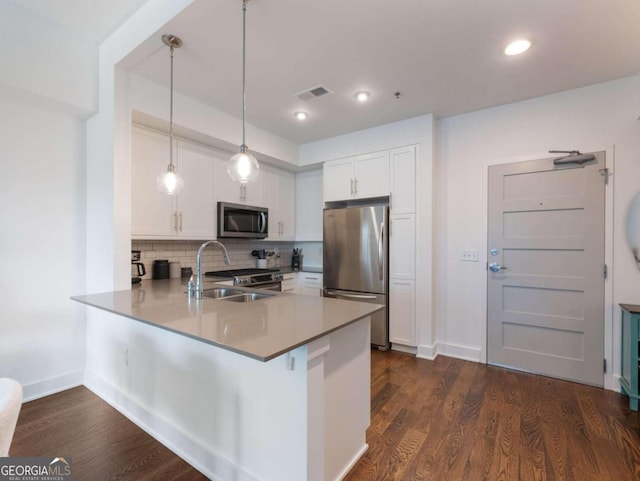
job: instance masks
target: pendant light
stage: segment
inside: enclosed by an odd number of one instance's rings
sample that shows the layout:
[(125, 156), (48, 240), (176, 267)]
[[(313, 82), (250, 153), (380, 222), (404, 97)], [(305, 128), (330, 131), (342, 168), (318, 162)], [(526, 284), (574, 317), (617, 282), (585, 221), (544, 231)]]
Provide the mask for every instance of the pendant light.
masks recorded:
[(243, 21), (242, 68), (242, 143), (240, 147), (240, 152), (234, 155), (230, 160), (228, 168), (228, 173), (233, 180), (245, 184), (253, 181), (257, 178), (259, 171), (259, 165), (255, 157), (249, 151), (245, 141), (245, 115), (246, 109), (245, 102), (246, 52), (246, 10), (247, 0), (243, 0), (242, 8), (243, 16)]
[(156, 180), (157, 188), (162, 192), (169, 195), (176, 195), (182, 190), (184, 183), (182, 177), (177, 174), (175, 166), (173, 162), (173, 82), (174, 48), (179, 48), (183, 45), (181, 39), (171, 34), (163, 34), (162, 39), (163, 43), (170, 47), (170, 108), (169, 131), (169, 138), (170, 142), (169, 147), (169, 164), (166, 171), (159, 174)]

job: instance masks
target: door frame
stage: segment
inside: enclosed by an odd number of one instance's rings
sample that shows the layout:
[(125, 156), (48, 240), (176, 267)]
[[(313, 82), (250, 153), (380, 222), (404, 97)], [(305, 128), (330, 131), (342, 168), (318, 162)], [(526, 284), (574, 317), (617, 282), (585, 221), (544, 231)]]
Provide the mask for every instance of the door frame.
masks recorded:
[[(614, 385), (614, 370), (618, 364), (614, 359), (614, 337), (613, 314), (614, 310), (613, 299), (613, 281), (614, 277), (613, 266), (614, 212), (615, 146), (611, 145), (607, 147), (599, 146), (595, 147), (581, 144), (577, 146), (569, 142), (571, 148), (579, 147), (581, 152), (605, 151), (605, 167), (609, 169), (608, 186), (605, 190), (605, 262), (608, 268), (608, 274), (604, 284), (604, 354), (607, 365), (607, 371), (604, 375), (604, 388), (610, 390), (620, 389)], [(547, 152), (523, 156), (509, 157), (498, 160), (485, 160), (482, 170), (482, 189), (483, 194), (482, 213), (482, 235), (480, 251), (480, 262), (487, 264), (488, 237), (488, 179), (490, 166), (548, 158), (554, 155)], [(481, 336), (480, 362), (486, 364), (488, 347), (487, 343), (488, 317), (487, 313), (488, 303), (488, 282), (485, 267), (481, 285), (482, 298), (481, 319)]]

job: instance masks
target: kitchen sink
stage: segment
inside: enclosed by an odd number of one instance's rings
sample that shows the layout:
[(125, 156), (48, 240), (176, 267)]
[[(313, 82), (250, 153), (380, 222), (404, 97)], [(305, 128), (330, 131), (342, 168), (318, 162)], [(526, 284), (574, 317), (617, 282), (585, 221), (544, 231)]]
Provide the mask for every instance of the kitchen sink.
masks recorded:
[(211, 289), (207, 289), (202, 292), (202, 296), (217, 299), (227, 298), (227, 297), (240, 295), (246, 292), (236, 289), (222, 288), (213, 288)]
[(275, 294), (269, 294), (254, 292), (243, 292), (242, 294), (229, 296), (224, 298), (226, 300), (236, 302), (250, 302), (258, 300), (275, 296)]
[(269, 294), (261, 292), (248, 292), (236, 289), (224, 288), (211, 288), (203, 291), (202, 296), (217, 299), (221, 299), (236, 302), (250, 302), (274, 296), (277, 294)]

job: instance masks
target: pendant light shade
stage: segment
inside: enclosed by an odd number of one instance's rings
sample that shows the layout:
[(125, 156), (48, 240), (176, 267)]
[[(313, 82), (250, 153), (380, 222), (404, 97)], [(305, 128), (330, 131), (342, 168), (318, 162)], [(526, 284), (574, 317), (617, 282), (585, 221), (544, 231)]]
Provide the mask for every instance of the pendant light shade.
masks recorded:
[(241, 151), (233, 156), (232, 157), (229, 162), (228, 173), (233, 180), (242, 183), (249, 183), (254, 181), (258, 177), (259, 171), (259, 165), (255, 157), (248, 152), (245, 145), (241, 146)]
[(159, 174), (156, 179), (156, 184), (159, 191), (166, 194), (170, 195), (174, 195), (179, 193), (184, 186), (184, 181), (180, 175), (175, 172), (175, 167), (170, 164), (167, 171)]
[(169, 164), (166, 171), (159, 174), (156, 179), (156, 185), (160, 192), (170, 195), (176, 195), (181, 191), (184, 185), (182, 177), (177, 172), (173, 160), (173, 69), (173, 64), (174, 48), (179, 48), (182, 44), (181, 39), (173, 35), (167, 34), (163, 34), (162, 39), (163, 43), (170, 47), (170, 105), (169, 138), (170, 142), (169, 149)]
[(258, 178), (259, 170), (259, 165), (255, 157), (249, 151), (245, 141), (245, 121), (246, 105), (245, 101), (246, 93), (245, 85), (246, 75), (246, 10), (247, 0), (243, 0), (242, 5), (243, 26), (242, 31), (243, 35), (242, 52), (242, 143), (240, 147), (240, 152), (234, 155), (229, 161), (228, 172), (229, 176), (235, 181), (245, 184), (253, 181)]

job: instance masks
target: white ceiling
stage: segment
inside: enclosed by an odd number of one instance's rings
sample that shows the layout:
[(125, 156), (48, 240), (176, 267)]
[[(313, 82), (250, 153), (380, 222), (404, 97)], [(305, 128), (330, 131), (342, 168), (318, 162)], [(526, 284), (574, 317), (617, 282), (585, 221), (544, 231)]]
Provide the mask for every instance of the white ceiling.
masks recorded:
[[(247, 122), (299, 144), (427, 113), (449, 116), (640, 73), (640, 0), (250, 0), (247, 16)], [(185, 45), (175, 53), (175, 89), (239, 118), (241, 114), (241, 0), (197, 0), (129, 57), (138, 63), (128, 67), (135, 73), (166, 85), (170, 82), (168, 48), (161, 43), (160, 35), (167, 32), (180, 36)], [(55, 18), (58, 22), (101, 39), (119, 22), (138, 8), (145, 0), (15, 0), (20, 4)], [(522, 35), (534, 41), (531, 50), (519, 57), (507, 57), (501, 52), (507, 42)], [(293, 94), (321, 83), (336, 93), (307, 104), (295, 98)], [(371, 102), (357, 105), (352, 94), (362, 89), (372, 93)], [(302, 123), (292, 117), (296, 110), (308, 111), (310, 118)], [(398, 101), (392, 94), (402, 92)]]

